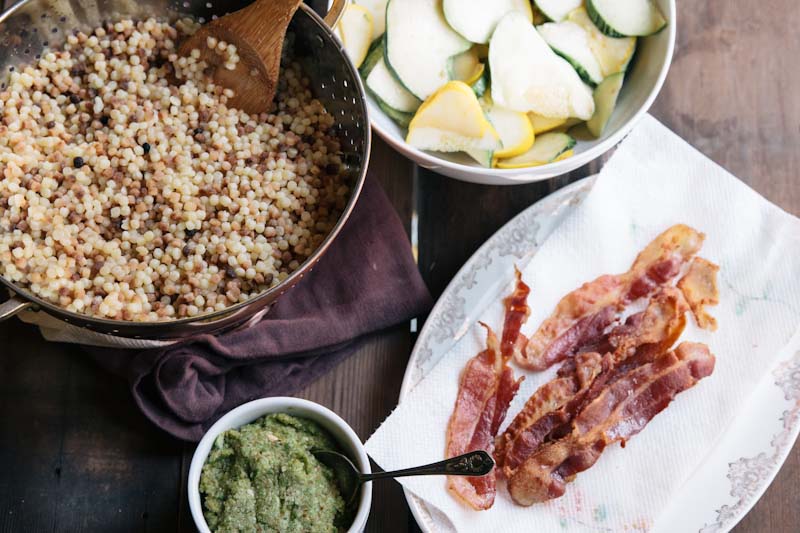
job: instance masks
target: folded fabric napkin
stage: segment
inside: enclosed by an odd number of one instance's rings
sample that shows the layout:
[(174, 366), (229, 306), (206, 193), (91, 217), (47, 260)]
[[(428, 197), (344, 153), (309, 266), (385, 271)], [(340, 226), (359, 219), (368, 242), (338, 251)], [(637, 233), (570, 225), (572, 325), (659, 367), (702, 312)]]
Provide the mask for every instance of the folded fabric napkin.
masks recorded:
[(429, 309), (431, 301), (413, 258), (408, 240), (400, 220), (378, 183), (368, 178), (358, 203), (341, 233), (314, 269), (296, 286), (279, 299), (261, 321), (247, 328), (215, 336), (203, 335), (172, 346), (146, 350), (125, 350), (92, 346), (85, 348), (102, 367), (127, 379), (137, 403), (147, 417), (170, 434), (186, 440), (198, 440), (214, 421), (233, 407), (257, 397), (291, 394), (329, 370), (354, 351), (360, 339), (369, 334), (411, 319)]
[[(623, 447), (609, 446), (594, 467), (578, 475), (562, 498), (529, 507), (515, 506), (502, 482), (493, 506), (489, 511), (474, 512), (449, 494), (443, 477), (402, 478), (400, 482), (434, 511), (434, 531), (450, 530), (512, 533), (518, 531), (695, 531), (719, 519), (713, 509), (722, 507), (730, 490), (726, 476), (729, 463), (768, 448), (774, 429), (784, 426), (778, 414), (762, 421), (761, 414), (742, 410), (753, 392), (766, 384), (774, 389), (775, 403), (784, 401), (771, 373), (777, 365), (800, 351), (800, 220), (777, 208), (691, 147), (649, 115), (640, 122), (603, 169), (590, 193), (539, 248), (528, 264), (518, 265), (532, 290), (528, 302), (533, 311), (522, 331), (529, 336), (567, 292), (602, 274), (625, 272), (643, 247), (669, 226), (683, 222), (707, 234), (699, 255), (719, 264), (720, 305), (709, 309), (719, 322), (717, 332), (700, 331), (691, 320), (681, 339), (707, 343), (716, 357), (715, 373), (679, 395), (671, 405)], [(452, 347), (367, 442), (367, 451), (386, 470), (443, 459), (445, 434), (457, 392), (459, 375), (467, 360), (485, 347), (485, 332), (476, 326)], [(554, 376), (555, 368), (538, 374), (515, 368), (515, 373), (526, 377), (502, 428), (512, 420), (533, 391)], [(513, 288), (513, 271), (492, 289), (496, 296), (479, 317), (498, 331), (502, 326), (503, 308), (501, 300)], [(729, 427), (747, 415), (750, 433), (741, 438), (731, 438)], [(674, 503), (679, 498), (681, 512), (663, 512)], [(715, 472), (710, 478), (697, 468), (711, 465)], [(764, 430), (754, 435), (753, 423)]]

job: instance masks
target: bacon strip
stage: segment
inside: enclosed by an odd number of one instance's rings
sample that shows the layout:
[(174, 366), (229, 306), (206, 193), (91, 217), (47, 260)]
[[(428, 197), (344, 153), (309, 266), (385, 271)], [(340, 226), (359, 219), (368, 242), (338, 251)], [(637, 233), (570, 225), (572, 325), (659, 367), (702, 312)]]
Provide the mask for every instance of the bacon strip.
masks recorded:
[(501, 344), (503, 357), (508, 360), (511, 356), (519, 358), (527, 340), (524, 336), (520, 334), (520, 329), (530, 315), (530, 309), (527, 303), (527, 298), (530, 292), (529, 286), (522, 281), (521, 272), (515, 267), (515, 275), (516, 283), (514, 292), (504, 300), (506, 309), (504, 326)]
[(596, 353), (582, 353), (564, 364), (555, 379), (540, 387), (531, 397), (503, 434), (497, 439), (496, 460), (506, 477), (512, 477), (517, 468), (546, 440), (562, 432), (567, 432), (569, 423), (585, 404), (598, 396), (606, 385), (622, 373), (651, 361), (654, 356), (668, 350), (679, 337), (685, 326), (685, 314), (688, 308), (680, 292), (673, 287), (664, 287), (651, 299), (646, 310), (631, 316), (625, 323), (614, 328), (600, 344), (605, 344), (609, 354), (602, 358)]
[[(597, 315), (606, 308), (612, 307), (619, 314), (629, 302), (650, 294), (673, 279), (680, 271), (682, 266), (694, 256), (701, 247), (705, 235), (685, 225), (679, 224), (666, 230), (647, 246), (637, 257), (629, 271), (619, 275), (605, 275), (583, 285), (563, 298), (557, 305), (554, 311), (528, 340), (524, 351), (515, 355), (515, 361), (523, 367), (535, 370), (542, 370), (569, 356), (575, 342), (559, 341), (583, 319)], [(575, 331), (573, 336), (580, 337), (580, 331)]]
[[(522, 380), (515, 380), (513, 370), (507, 365), (508, 359), (502, 355), (497, 337), (489, 327), (482, 323), (487, 330), (487, 348), (468, 362), (462, 374), (455, 406), (448, 425), (446, 452), (447, 458), (476, 450), (486, 450), (491, 453), (494, 447), (493, 441), (506, 414), (509, 405), (516, 393)], [(449, 490), (476, 510), (488, 509), (492, 506), (496, 492), (496, 474), (494, 470), (484, 477), (474, 477), (450, 476), (447, 481)]]
[(643, 429), (652, 418), (668, 406), (677, 394), (693, 386), (700, 380), (713, 372), (715, 359), (706, 345), (684, 342), (676, 350), (662, 354), (650, 363), (637, 367), (617, 379), (606, 388), (575, 417), (570, 434), (559, 440), (543, 446), (528, 458), (509, 480), (508, 488), (513, 500), (520, 505), (528, 505), (564, 495), (567, 483), (579, 473), (591, 467), (608, 445), (619, 441), (623, 443)]
[(677, 286), (682, 292), (689, 304), (696, 322), (700, 328), (715, 331), (717, 327), (717, 322), (715, 318), (706, 312), (705, 307), (709, 305), (713, 306), (719, 304), (719, 292), (717, 284), (717, 274), (720, 266), (700, 257), (695, 257), (690, 264), (687, 273), (678, 281)]

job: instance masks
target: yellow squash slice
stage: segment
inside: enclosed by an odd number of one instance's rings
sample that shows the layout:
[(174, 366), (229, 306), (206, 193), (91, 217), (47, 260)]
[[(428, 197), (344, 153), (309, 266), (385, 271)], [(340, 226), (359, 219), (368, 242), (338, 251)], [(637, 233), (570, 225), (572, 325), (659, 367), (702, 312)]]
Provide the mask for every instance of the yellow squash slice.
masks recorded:
[(356, 68), (360, 67), (366, 57), (372, 41), (373, 25), (373, 20), (369, 11), (362, 6), (354, 4), (348, 4), (340, 22), (337, 27), (346, 51)]
[(487, 119), (472, 89), (461, 81), (450, 81), (435, 92), (420, 106), (409, 125), (406, 141), (411, 145), (419, 149), (446, 152), (464, 151), (469, 149), (484, 150), (498, 150), (501, 146), (500, 137), (495, 129)]
[(532, 125), (535, 136), (536, 135), (550, 131), (561, 126), (567, 122), (568, 118), (556, 118), (546, 117), (532, 112), (527, 114)]

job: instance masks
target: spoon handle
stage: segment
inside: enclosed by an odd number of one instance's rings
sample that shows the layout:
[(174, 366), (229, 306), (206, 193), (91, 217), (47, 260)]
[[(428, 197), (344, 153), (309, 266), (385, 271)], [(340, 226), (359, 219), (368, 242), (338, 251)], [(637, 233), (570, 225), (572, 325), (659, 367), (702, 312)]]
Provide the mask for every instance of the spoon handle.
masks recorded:
[(481, 476), (488, 474), (494, 466), (494, 460), (487, 452), (481, 450), (471, 452), (434, 463), (422, 466), (388, 472), (379, 472), (360, 476), (362, 481), (370, 481), (375, 479), (425, 475), (448, 475)]

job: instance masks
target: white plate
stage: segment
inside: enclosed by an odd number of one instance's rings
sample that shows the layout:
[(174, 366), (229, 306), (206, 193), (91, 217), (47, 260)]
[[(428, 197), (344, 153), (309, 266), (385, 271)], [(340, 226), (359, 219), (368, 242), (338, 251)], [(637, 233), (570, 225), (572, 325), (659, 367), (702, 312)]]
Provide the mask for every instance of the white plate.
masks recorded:
[[(800, 432), (800, 351), (778, 361), (753, 393), (744, 410), (723, 436), (712, 454), (685, 484), (682, 497), (675, 498), (659, 520), (659, 525), (666, 524), (669, 531), (712, 533), (728, 531), (749, 511), (776, 475)], [(464, 265), (442, 294), (425, 323), (411, 355), (400, 392), (400, 403), (442, 357), (474, 324), (487, 302), (500, 297), (511, 281), (509, 277), (514, 263), (522, 268), (531, 260), (539, 245), (585, 197), (595, 180), (593, 175), (559, 190), (529, 207), (496, 232)], [(406, 497), (412, 512), (422, 530), (428, 532), (447, 532), (455, 531), (443, 515), (406, 490)], [(692, 497), (703, 493), (703, 498)]]

